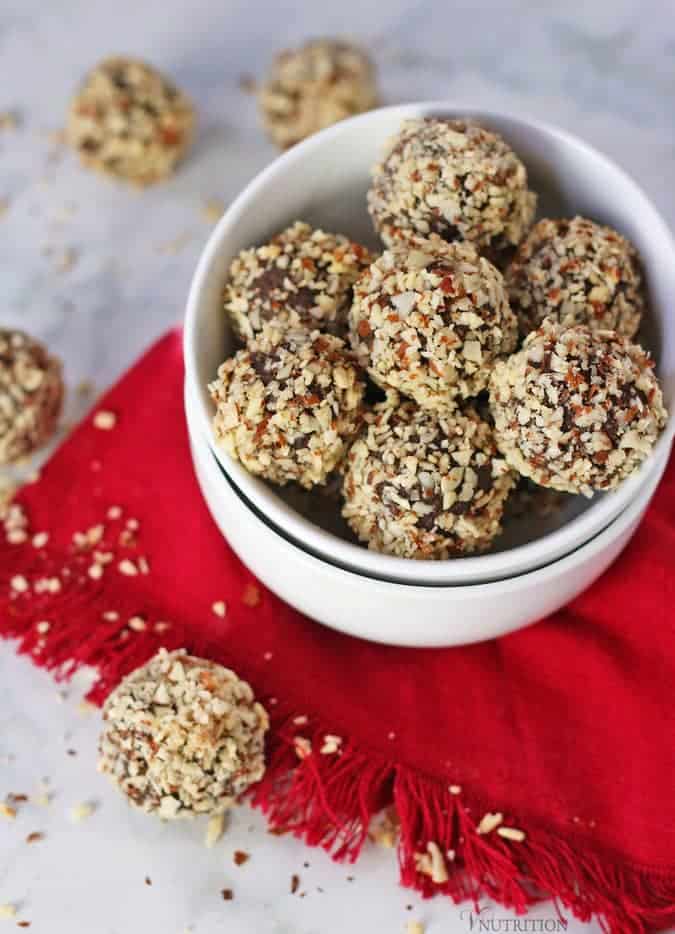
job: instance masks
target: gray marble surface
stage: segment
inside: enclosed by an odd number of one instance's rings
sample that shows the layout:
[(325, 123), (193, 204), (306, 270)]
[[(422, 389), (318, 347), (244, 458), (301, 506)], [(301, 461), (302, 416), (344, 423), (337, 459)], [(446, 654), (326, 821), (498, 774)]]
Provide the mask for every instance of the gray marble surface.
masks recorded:
[[(0, 220), (0, 324), (20, 326), (45, 339), (64, 359), (70, 390), (86, 378), (103, 390), (153, 338), (180, 321), (191, 273), (210, 228), (201, 208), (214, 197), (226, 204), (275, 153), (261, 134), (253, 100), (238, 87), (242, 75), (259, 75), (277, 47), (314, 35), (350, 34), (366, 44), (379, 62), (385, 101), (441, 98), (533, 115), (567, 127), (607, 152), (640, 180), (670, 223), (675, 225), (675, 123), (671, 104), (675, 93), (675, 8), (670, 0), (600, 0), (559, 4), (538, 0), (433, 2), (353, 0), (331, 5), (290, 0), (264, 4), (237, 0), (118, 0), (114, 5), (95, 0), (0, 0), (0, 109), (18, 112), (18, 129), (0, 129), (0, 199), (7, 204)], [(426, 922), (428, 934), (469, 931), (467, 916), (443, 900), (425, 903), (397, 887), (393, 855), (373, 847), (354, 870), (334, 866), (324, 855), (265, 834), (260, 818), (245, 809), (236, 815), (226, 839), (213, 851), (202, 847), (203, 827), (158, 825), (128, 810), (94, 773), (96, 716), (82, 717), (71, 698), (61, 702), (51, 680), (0, 646), (0, 797), (10, 791), (34, 793), (42, 777), (49, 777), (54, 796), (49, 807), (25, 804), (15, 822), (0, 822), (0, 903), (15, 902), (34, 930), (60, 934), (178, 934), (182, 931), (291, 934), (404, 931), (410, 917)], [(97, 58), (116, 52), (139, 55), (167, 70), (198, 104), (201, 125), (195, 150), (179, 174), (167, 184), (139, 194), (84, 173), (54, 140), (74, 85)], [(68, 817), (71, 805), (92, 798), (98, 807), (89, 820), (76, 826)], [(253, 853), (247, 866), (234, 868), (231, 854), (237, 847)], [(86, 403), (71, 391), (67, 417), (77, 418)], [(288, 893), (291, 873), (301, 875), (304, 900)], [(23, 840), (31, 831), (44, 831), (45, 840), (29, 846)], [(219, 893), (224, 886), (235, 889), (235, 900), (224, 904)], [(598, 930), (571, 922), (568, 931)], [(552, 908), (543, 906), (537, 917), (552, 917)]]

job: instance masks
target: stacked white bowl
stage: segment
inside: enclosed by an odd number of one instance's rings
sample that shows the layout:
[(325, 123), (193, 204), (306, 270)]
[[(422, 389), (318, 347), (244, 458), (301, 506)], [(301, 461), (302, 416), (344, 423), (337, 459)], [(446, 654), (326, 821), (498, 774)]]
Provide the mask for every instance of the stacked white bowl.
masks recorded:
[(414, 646), (455, 645), (495, 637), (541, 619), (562, 606), (593, 582), (619, 554), (636, 528), (666, 467), (675, 427), (673, 416), (650, 458), (617, 491), (589, 498), (568, 497), (566, 507), (546, 518), (527, 515), (510, 522), (497, 547), (489, 554), (444, 561), (415, 561), (379, 554), (354, 543), (335, 518), (336, 509), (306, 508), (306, 499), (260, 481), (215, 445), (210, 424), (214, 410), (207, 389), (221, 362), (236, 349), (222, 306), (222, 291), (231, 259), (243, 248), (262, 243), (297, 219), (377, 246), (365, 205), (370, 169), (405, 118), (424, 115), (469, 116), (502, 134), (527, 165), (531, 187), (538, 192), (541, 216), (584, 215), (612, 226), (633, 241), (641, 254), (651, 307), (639, 339), (654, 353), (668, 411), (675, 411), (675, 244), (664, 221), (634, 181), (603, 155), (567, 133), (535, 121), (446, 103), (428, 103), (385, 108), (340, 123), (288, 151), (254, 179), (225, 213), (206, 246), (192, 282), (185, 323), (186, 409), (196, 471), (209, 510), (236, 553), (270, 589), (312, 618), (343, 631), (377, 641)]

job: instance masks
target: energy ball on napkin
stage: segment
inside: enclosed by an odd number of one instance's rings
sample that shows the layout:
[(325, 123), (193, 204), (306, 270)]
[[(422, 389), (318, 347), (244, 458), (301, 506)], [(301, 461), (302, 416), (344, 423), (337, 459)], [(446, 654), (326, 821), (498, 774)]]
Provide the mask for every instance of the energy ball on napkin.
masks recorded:
[(517, 327), (507, 299), (501, 274), (468, 243), (447, 244), (435, 236), (409, 251), (400, 248), (384, 252), (354, 286), (354, 300), (350, 314), (350, 338), (359, 360), (379, 386), (395, 388), (416, 400), (422, 407), (441, 409), (452, 406), (457, 398), (474, 396), (487, 385), (490, 369), (497, 358), (512, 351), (516, 345)]
[(325, 484), (331, 472), (343, 457), (347, 444), (357, 433), (363, 421), (365, 384), (360, 372), (339, 338), (317, 332), (286, 332), (283, 336), (265, 330), (257, 340), (223, 363), (209, 389), (217, 409), (213, 425), (217, 443), (229, 454), (240, 461), (250, 472), (280, 485), (293, 481), (308, 489), (318, 484)]
[(0, 328), (0, 464), (9, 464), (29, 455), (48, 441), (54, 433), (62, 407), (64, 392), (61, 363), (49, 354), (43, 345), (22, 332)]
[(151, 184), (170, 176), (190, 145), (194, 124), (194, 111), (189, 101), (169, 80), (151, 66), (142, 62), (121, 57), (105, 59), (88, 74), (71, 104), (67, 129), (69, 141), (79, 154), (83, 165), (112, 176), (141, 185)]
[(630, 339), (637, 333), (645, 306), (645, 297), (637, 252), (630, 242), (612, 229), (578, 216), (571, 219), (545, 219), (536, 224), (521, 244), (511, 265), (506, 271), (505, 280), (512, 308), (518, 319), (520, 331), (523, 336), (536, 329), (544, 318), (548, 317), (565, 325), (584, 324), (595, 330), (614, 330)]
[(613, 489), (634, 472), (651, 451), (665, 423), (667, 415), (651, 359), (643, 349), (612, 331), (592, 331), (584, 326), (563, 327), (545, 319), (540, 329), (528, 335), (521, 351), (496, 366), (491, 379), (490, 394), (497, 444), (512, 468), (540, 485), (564, 492), (592, 495), (593, 491)]
[(374, 166), (368, 200), (368, 208), (377, 230), (387, 246), (436, 233), (446, 241), (469, 240), (493, 260), (519, 243), (533, 222), (537, 196), (529, 190), (525, 166), (499, 135), (470, 121), (430, 118), (406, 120), (381, 163)]
[(253, 339), (269, 321), (282, 328), (302, 326), (341, 334), (345, 332), (354, 283), (374, 258), (367, 249), (339, 234), (327, 233), (298, 220), (262, 246), (241, 251), (231, 264), (224, 294), (224, 305), (235, 333), (244, 342)]
[(440, 415), (420, 409), (411, 401), (398, 406), (391, 399), (376, 408), (374, 419), (365, 432), (350, 448), (345, 467), (343, 515), (358, 537), (374, 550), (401, 557), (419, 559), (443, 559), (488, 548), (501, 529), (500, 522), (506, 499), (516, 479), (497, 450), (491, 429), (471, 410)]
[(347, 42), (329, 39), (321, 39), (308, 42), (298, 49), (285, 51), (277, 56), (269, 76), (259, 91), (259, 105), (265, 129), (273, 142), (281, 148), (287, 148), (316, 132), (345, 118), (368, 110), (378, 105), (378, 95), (374, 65), (363, 50)]
[(145, 811), (167, 819), (222, 812), (233, 804), (235, 799), (265, 774), (264, 737), (269, 723), (264, 707), (255, 701), (251, 688), (232, 671), (210, 661), (188, 655), (183, 649), (171, 652), (161, 649), (150, 661), (127, 676), (108, 698), (103, 708), (104, 724), (99, 747), (99, 771), (107, 774), (132, 803)]

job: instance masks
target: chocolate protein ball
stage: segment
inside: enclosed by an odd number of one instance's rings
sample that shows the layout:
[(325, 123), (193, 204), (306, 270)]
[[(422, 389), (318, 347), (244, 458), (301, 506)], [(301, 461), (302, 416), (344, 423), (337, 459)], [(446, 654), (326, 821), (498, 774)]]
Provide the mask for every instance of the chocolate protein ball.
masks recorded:
[(491, 429), (473, 410), (439, 415), (419, 408), (410, 401), (398, 405), (391, 399), (375, 408), (375, 416), (365, 432), (350, 448), (345, 466), (343, 515), (355, 533), (373, 550), (401, 557), (419, 559), (443, 559), (488, 548), (501, 530), (500, 522), (506, 498), (517, 479), (497, 450)]
[(263, 707), (255, 701), (251, 688), (232, 671), (208, 660), (191, 656), (184, 650), (169, 652), (162, 648), (150, 661), (127, 676), (109, 696), (103, 708), (103, 728), (100, 740), (98, 769), (109, 776), (131, 803), (148, 813), (167, 819), (221, 813), (265, 773), (264, 738), (268, 725), (268, 717)]
[(217, 409), (213, 424), (216, 441), (228, 454), (240, 461), (250, 472), (280, 485), (293, 481), (308, 489), (317, 484), (325, 484), (331, 472), (342, 459), (347, 445), (359, 430), (363, 418), (365, 385), (361, 374), (340, 338), (318, 332), (287, 332), (281, 337), (265, 330), (259, 338), (220, 366), (217, 379), (208, 387)]
[(473, 122), (429, 117), (406, 121), (398, 135), (393, 139), (383, 160), (372, 170), (372, 183), (368, 196), (368, 208), (377, 231), (388, 246), (435, 233), (447, 241), (468, 240), (493, 260), (512, 249), (521, 241), (534, 219), (537, 197), (529, 190), (525, 166), (501, 137)]
[(122, 57), (105, 59), (87, 75), (71, 104), (66, 135), (85, 166), (138, 185), (147, 185), (164, 179), (171, 174), (191, 143), (195, 121), (193, 108), (189, 101), (165, 76), (146, 63)]
[(435, 237), (409, 250), (401, 248), (385, 251), (356, 283), (350, 318), (350, 340), (359, 360), (376, 383), (384, 388), (391, 387), (411, 397), (424, 407), (441, 409), (453, 406), (458, 398), (474, 396), (487, 385), (490, 369), (497, 358), (512, 351), (516, 344), (516, 320), (509, 307), (501, 274), (468, 243), (447, 244)]
[(565, 325), (584, 324), (595, 330), (614, 330), (630, 339), (637, 333), (645, 306), (645, 297), (637, 252), (631, 243), (611, 228), (599, 225), (588, 219), (578, 216), (571, 219), (545, 219), (537, 223), (517, 249), (516, 256), (504, 275), (511, 305), (518, 318), (520, 333), (524, 336), (537, 327), (546, 316)]
[(643, 349), (612, 331), (593, 331), (582, 325), (567, 327), (545, 320), (540, 328), (529, 335), (521, 351), (495, 366), (490, 383), (490, 398), (498, 446), (513, 470), (543, 486), (564, 492), (592, 495), (593, 491), (613, 489), (634, 472), (651, 451), (665, 423), (667, 416), (651, 359)]
[(264, 126), (272, 141), (282, 149), (287, 148), (316, 132), (343, 119), (373, 108), (379, 103), (374, 65), (364, 51), (351, 43), (330, 39), (317, 39), (309, 42), (297, 49), (284, 51), (277, 56), (268, 77), (259, 90), (259, 106)]
[(262, 246), (241, 251), (231, 264), (224, 294), (225, 309), (236, 335), (244, 342), (254, 338), (267, 323), (272, 322), (280, 329), (299, 326), (343, 334), (346, 330), (354, 283), (374, 258), (367, 249), (342, 235), (327, 233), (298, 220)]
[(54, 434), (62, 407), (64, 392), (61, 363), (49, 354), (43, 345), (22, 332), (0, 328), (0, 465), (12, 463), (30, 455), (49, 440)]

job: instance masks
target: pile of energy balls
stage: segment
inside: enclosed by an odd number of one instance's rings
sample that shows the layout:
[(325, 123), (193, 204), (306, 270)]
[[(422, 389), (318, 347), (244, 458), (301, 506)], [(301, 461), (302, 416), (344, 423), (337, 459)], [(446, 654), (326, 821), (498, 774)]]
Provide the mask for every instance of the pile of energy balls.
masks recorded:
[(444, 559), (489, 548), (501, 531), (505, 502), (521, 477), (548, 489), (591, 497), (594, 491), (614, 489), (636, 470), (655, 445), (667, 417), (650, 354), (633, 342), (648, 304), (637, 251), (620, 233), (586, 218), (534, 220), (537, 201), (521, 159), (498, 134), (473, 122), (432, 117), (407, 121), (373, 169), (367, 208), (386, 249), (378, 256), (341, 233), (328, 233), (298, 221), (262, 245), (242, 251), (232, 262), (224, 292), (224, 308), (242, 348), (223, 363), (209, 389), (216, 407), (213, 426), (217, 443), (253, 473), (276, 484), (318, 489), (340, 476), (343, 515), (358, 539), (379, 552), (415, 559)]

